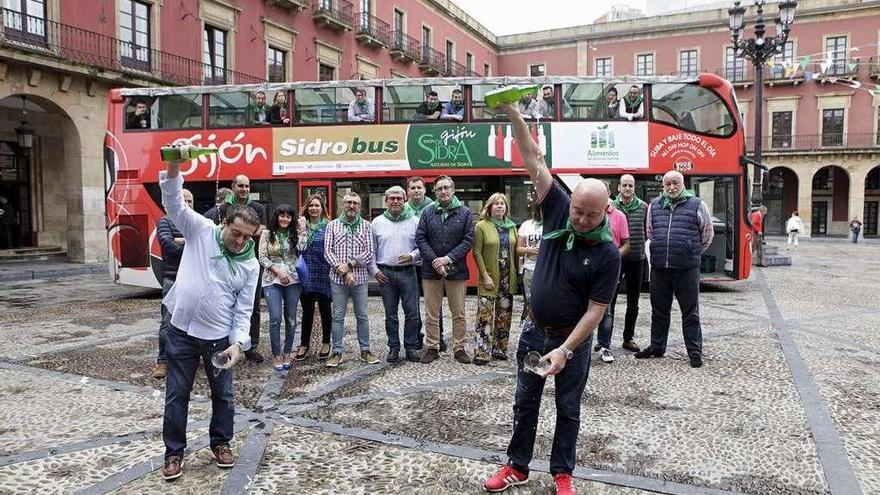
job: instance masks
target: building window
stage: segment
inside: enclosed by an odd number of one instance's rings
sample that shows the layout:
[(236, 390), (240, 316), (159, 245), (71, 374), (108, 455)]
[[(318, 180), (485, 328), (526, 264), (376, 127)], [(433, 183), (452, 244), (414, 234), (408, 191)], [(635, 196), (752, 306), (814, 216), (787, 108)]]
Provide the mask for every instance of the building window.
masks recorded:
[(284, 51), (270, 46), (268, 49), (267, 54), (268, 82), (285, 82), (287, 78), (286, 65), (286, 52)]
[(331, 0), (321, 0), (320, 3), (321, 9), (328, 12), (332, 12), (333, 10), (333, 1)]
[(529, 77), (541, 77), (546, 75), (546, 68), (545, 64), (529, 64)]
[(454, 43), (448, 39), (446, 42), (446, 54), (445, 52), (446, 60), (446, 74), (453, 74), (454, 50)]
[(698, 62), (698, 54), (697, 50), (686, 50), (679, 52), (679, 74), (686, 77), (696, 77), (699, 71)]
[(332, 81), (336, 79), (335, 74), (335, 67), (321, 63), (319, 63), (319, 81)]
[(484, 68), (483, 73), (484, 77), (490, 77), (491, 75), (491, 67), (489, 63), (484, 63)]
[(4, 18), (5, 34), (17, 40), (41, 43), (46, 41), (46, 11), (45, 0), (4, 0)]
[(466, 53), (466, 66), (467, 74), (465, 75), (469, 76), (473, 74), (474, 72), (474, 58), (472, 53)]
[(830, 191), (833, 186), (831, 178), (831, 167), (823, 167), (814, 174), (812, 181), (812, 188), (815, 190)]
[(423, 26), (422, 29), (422, 44), (423, 58), (427, 58), (431, 44), (431, 29), (427, 27)]
[(879, 147), (880, 145), (880, 107), (879, 105), (876, 109), (876, 114), (877, 118), (876, 119), (877, 123), (875, 137), (876, 143)]
[(725, 54), (725, 78), (732, 82), (739, 82), (745, 80), (745, 60), (736, 56), (735, 48), (727, 47)]
[(639, 54), (636, 58), (636, 76), (654, 76), (654, 54)]
[(774, 66), (771, 72), (771, 77), (774, 79), (780, 79), (785, 77), (784, 65), (789, 64), (790, 67), (794, 67), (794, 41), (787, 41), (784, 46), (782, 52), (774, 56)]
[(613, 73), (612, 60), (611, 58), (596, 58), (595, 61), (595, 68), (594, 73), (596, 77), (612, 77)]
[(393, 36), (394, 34), (393, 47), (396, 49), (401, 49), (403, 44), (404, 24), (404, 13), (399, 10), (394, 9), (393, 20)]
[(149, 70), (150, 58), (150, 33), (149, 29), (150, 19), (150, 5), (134, 0), (120, 0), (119, 24), (120, 28), (120, 56), (124, 65), (131, 67)]
[(825, 52), (829, 57), (831, 61), (831, 66), (826, 69), (826, 74), (833, 75), (840, 75), (846, 73), (847, 57), (847, 36), (838, 36), (826, 38), (825, 45)]
[(771, 116), (772, 136), (771, 148), (790, 148), (792, 143), (792, 111), (780, 111), (778, 112), (773, 112)]
[(843, 146), (844, 120), (845, 111), (841, 108), (835, 109), (824, 109), (822, 112), (822, 146)]
[(203, 56), (205, 80), (206, 84), (226, 84), (226, 32), (220, 29), (209, 25), (205, 25), (203, 36), (204, 51)]

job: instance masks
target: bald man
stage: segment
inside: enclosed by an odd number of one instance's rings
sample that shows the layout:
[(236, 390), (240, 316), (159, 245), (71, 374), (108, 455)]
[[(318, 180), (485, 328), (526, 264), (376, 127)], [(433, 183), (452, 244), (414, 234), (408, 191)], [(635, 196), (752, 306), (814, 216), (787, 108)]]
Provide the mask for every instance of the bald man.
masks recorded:
[[(259, 246), (260, 234), (266, 227), (266, 215), (265, 206), (250, 198), (250, 181), (246, 175), (240, 174), (232, 182), (231, 187), (233, 194), (232, 198), (227, 198), (227, 203), (249, 206), (256, 212), (260, 220), (260, 225), (253, 237), (254, 242)], [(260, 299), (262, 295), (262, 285), (257, 284), (250, 328), (251, 347), (245, 354), (246, 360), (258, 363), (265, 361), (263, 357), (257, 350), (259, 344), (261, 316), (260, 305)], [(260, 264), (258, 280), (262, 280), (264, 268)]]
[(699, 288), (701, 255), (710, 245), (714, 236), (711, 214), (703, 201), (684, 188), (684, 177), (679, 171), (670, 171), (663, 176), (663, 194), (651, 201), (646, 220), (647, 237), (650, 241), (650, 276), (652, 315), (651, 328), (651, 344), (634, 355), (638, 359), (664, 357), (670, 325), (670, 313), (673, 296), (677, 299), (682, 315), (682, 329), (691, 367), (698, 368), (702, 366), (702, 336), (699, 312)]
[[(156, 234), (160, 247), (162, 259), (162, 269), (161, 276), (162, 294), (164, 298), (175, 282), (185, 244), (185, 240), (181, 232), (167, 215), (157, 223)], [(152, 375), (156, 379), (164, 379), (167, 373), (167, 361), (165, 351), (165, 344), (170, 323), (171, 315), (160, 302), (159, 348), (156, 363)], [(192, 209), (194, 202), (193, 194), (187, 189), (181, 190), (186, 207)]]
[[(532, 139), (524, 121), (514, 105), (506, 104), (501, 107), (509, 116), (525, 167), (535, 187), (543, 216), (544, 233), (539, 249), (531, 292), (531, 311), (524, 324), (517, 353), (518, 373), (514, 409), (513, 434), (507, 450), (509, 462), (483, 484), (488, 491), (499, 491), (527, 481), (536, 436), (542, 392), (548, 376), (554, 375), (556, 412), (555, 434), (550, 459), (550, 471), (554, 478), (557, 494), (573, 494), (571, 474), (575, 466), (581, 402), (589, 371), (592, 335), (615, 292), (620, 265), (620, 255), (614, 243), (607, 216), (608, 194), (606, 185), (597, 179), (586, 179), (577, 186), (571, 197), (555, 183), (537, 145)], [(526, 353), (537, 351), (548, 368), (539, 374), (522, 369)]]

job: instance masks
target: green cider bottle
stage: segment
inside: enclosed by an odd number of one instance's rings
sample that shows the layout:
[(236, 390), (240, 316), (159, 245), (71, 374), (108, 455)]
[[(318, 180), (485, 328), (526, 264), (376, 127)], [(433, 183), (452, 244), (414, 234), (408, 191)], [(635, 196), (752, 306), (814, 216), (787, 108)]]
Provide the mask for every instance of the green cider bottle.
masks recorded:
[(181, 145), (163, 146), (161, 149), (161, 158), (163, 161), (186, 160), (192, 160), (204, 155), (215, 153), (219, 150), (215, 148), (208, 148), (185, 144)]
[(537, 93), (539, 89), (539, 85), (519, 86), (511, 85), (513, 86), (506, 86), (487, 92), (484, 97), (485, 102), (489, 108), (496, 108), (503, 103), (516, 103), (524, 96), (530, 94)]

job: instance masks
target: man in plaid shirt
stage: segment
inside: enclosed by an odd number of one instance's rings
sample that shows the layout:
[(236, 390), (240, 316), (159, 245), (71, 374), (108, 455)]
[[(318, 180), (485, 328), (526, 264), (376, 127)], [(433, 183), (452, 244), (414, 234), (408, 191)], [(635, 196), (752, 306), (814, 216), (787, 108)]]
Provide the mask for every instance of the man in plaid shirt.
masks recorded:
[(351, 298), (357, 323), (357, 334), (362, 360), (369, 364), (377, 364), (379, 359), (370, 349), (368, 312), (367, 307), (369, 268), (374, 262), (374, 248), (371, 223), (361, 217), (361, 199), (355, 192), (349, 192), (343, 198), (343, 213), (327, 225), (325, 237), (325, 257), (330, 267), (330, 275), (332, 302), (332, 353), (326, 363), (326, 367), (337, 367), (342, 360), (344, 322), (349, 297)]

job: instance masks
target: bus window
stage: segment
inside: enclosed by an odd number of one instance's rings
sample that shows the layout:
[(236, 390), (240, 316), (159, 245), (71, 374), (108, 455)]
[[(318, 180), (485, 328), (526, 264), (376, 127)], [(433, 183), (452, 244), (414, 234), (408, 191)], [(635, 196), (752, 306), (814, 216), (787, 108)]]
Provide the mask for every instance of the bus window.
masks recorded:
[(472, 121), (508, 121), (506, 113), (498, 108), (494, 109), (488, 108), (485, 103), (485, 94), (490, 91), (499, 87), (498, 85), (472, 85)]
[(125, 130), (142, 130), (155, 128), (155, 124), (151, 110), (152, 102), (146, 98), (142, 97), (133, 97), (129, 99), (125, 112)]
[(209, 127), (245, 127), (251, 125), (252, 120), (249, 115), (249, 108), (252, 104), (250, 92), (231, 92), (229, 93), (215, 93), (209, 95)]
[(153, 106), (157, 114), (153, 128), (164, 129), (190, 129), (202, 127), (202, 94), (186, 94), (180, 95), (159, 96)]
[(721, 98), (712, 90), (692, 84), (653, 84), (652, 89), (652, 96), (651, 113), (654, 120), (675, 126), (684, 130), (717, 136), (730, 137), (735, 131), (736, 125), (729, 109)]
[(429, 92), (436, 92), (439, 106), (436, 111), (440, 111), (452, 98), (453, 90), (460, 89), (458, 85), (426, 85), (424, 86), (386, 86), (383, 90), (383, 122), (398, 122), (429, 121), (425, 114), (416, 112), (421, 104), (428, 101)]
[(349, 106), (356, 99), (355, 92), (359, 89), (363, 89), (366, 93), (365, 97), (368, 105), (375, 105), (375, 88), (369, 87), (358, 88), (352, 87), (331, 88), (325, 87), (323, 88), (308, 88), (296, 89), (294, 99), (296, 123), (309, 124), (344, 123), (348, 121), (347, 117)]
[[(571, 113), (569, 118), (564, 116), (564, 120), (609, 120), (606, 111), (607, 106), (606, 95), (606, 87), (601, 83), (581, 83), (577, 84), (562, 84), (562, 98), (571, 108)], [(609, 85), (608, 88), (613, 87), (613, 85)]]

